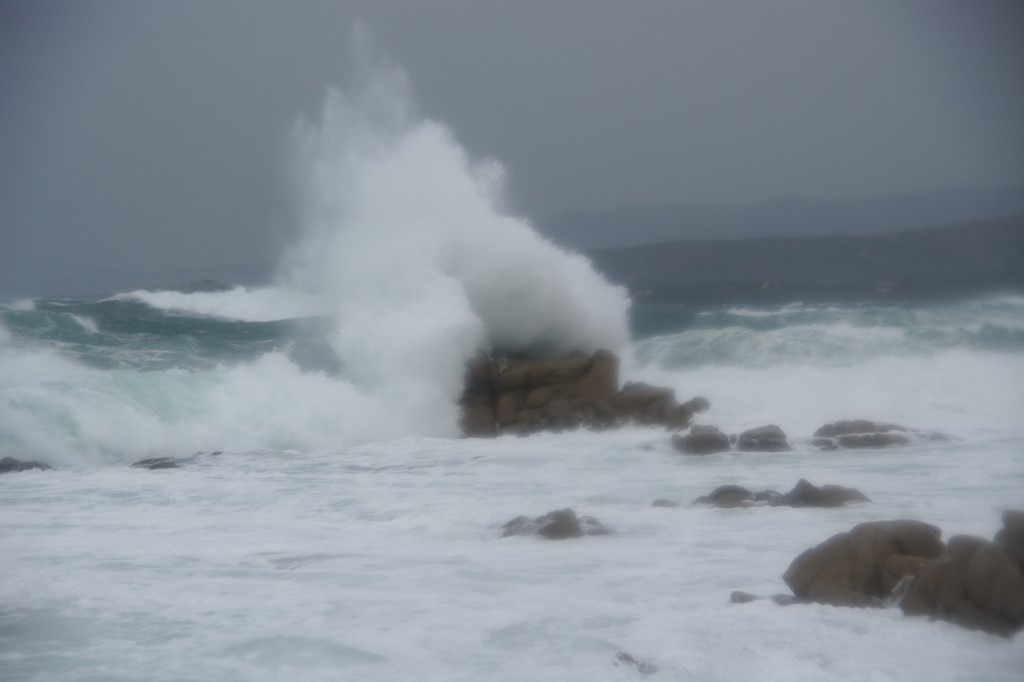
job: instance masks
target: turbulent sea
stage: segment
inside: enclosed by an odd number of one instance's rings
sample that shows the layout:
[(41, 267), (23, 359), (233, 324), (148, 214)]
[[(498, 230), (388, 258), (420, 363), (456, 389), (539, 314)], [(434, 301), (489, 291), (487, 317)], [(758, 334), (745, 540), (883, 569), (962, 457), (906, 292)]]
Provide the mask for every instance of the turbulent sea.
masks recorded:
[[(703, 394), (712, 408), (697, 419), (731, 432), (773, 422), (785, 429), (794, 450), (783, 454), (680, 455), (664, 430), (638, 427), (480, 440), (459, 439), (452, 393), (434, 395), (411, 367), (445, 365), (435, 347), (419, 343), (406, 356), (394, 350), (378, 325), (357, 343), (338, 314), (325, 314), (322, 299), (270, 288), (193, 294), (137, 292), (100, 299), (35, 299), (0, 303), (0, 454), (49, 462), (57, 469), (0, 476), (0, 680), (638, 680), (643, 674), (615, 658), (620, 650), (659, 669), (649, 680), (1018, 680), (1024, 665), (1024, 637), (1008, 640), (887, 610), (729, 603), (729, 592), (786, 593), (781, 574), (799, 552), (860, 522), (910, 517), (941, 526), (945, 539), (962, 532), (992, 538), (1003, 510), (1024, 506), (1024, 297), (1008, 295), (945, 303), (715, 307), (633, 305), (621, 378), (671, 386), (681, 400)], [(786, 491), (800, 478), (860, 488), (873, 502), (839, 509), (707, 508), (689, 502), (724, 483)], [(951, 436), (887, 450), (818, 452), (808, 442), (818, 425), (843, 418), (879, 419)], [(558, 542), (500, 536), (504, 521), (566, 507), (595, 516), (617, 534)], [(178, 469), (150, 471), (127, 466), (148, 456), (188, 457), (206, 451)], [(652, 508), (658, 497), (682, 502), (678, 508)]]

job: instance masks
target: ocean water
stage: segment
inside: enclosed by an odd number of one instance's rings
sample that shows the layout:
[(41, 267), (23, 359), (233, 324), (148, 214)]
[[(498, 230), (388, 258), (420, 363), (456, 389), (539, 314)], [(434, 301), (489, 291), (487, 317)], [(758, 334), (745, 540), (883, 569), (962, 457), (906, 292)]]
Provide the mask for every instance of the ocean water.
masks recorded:
[[(207, 294), (127, 294), (104, 298), (15, 301), (0, 306), (0, 447), (4, 454), (44, 459), (60, 468), (0, 476), (0, 679), (21, 680), (636, 680), (643, 675), (615, 658), (620, 650), (659, 668), (651, 680), (1016, 680), (1024, 663), (1024, 639), (1008, 640), (883, 610), (728, 603), (732, 589), (768, 594), (787, 591), (780, 575), (802, 550), (863, 521), (910, 517), (939, 525), (945, 534), (994, 535), (1002, 509), (1024, 507), (1024, 297), (1004, 296), (948, 303), (749, 307), (633, 306), (630, 341), (623, 348), (623, 378), (672, 386), (682, 400), (701, 393), (713, 406), (697, 419), (734, 431), (770, 422), (783, 426), (795, 448), (791, 453), (683, 457), (663, 430), (642, 428), (478, 440), (460, 439), (447, 422), (414, 434), (415, 422), (396, 416), (389, 426), (359, 422), (379, 406), (330, 351), (338, 324), (295, 291), (239, 290)], [(708, 509), (689, 502), (724, 482), (785, 491), (800, 478), (860, 488), (873, 502), (840, 509)], [(816, 452), (807, 443), (815, 427), (836, 418), (875, 418), (947, 434), (951, 439), (880, 451)], [(617, 534), (559, 542), (499, 536), (505, 520), (566, 507), (595, 516)], [(130, 469), (129, 462), (152, 456), (187, 456), (210, 451), (177, 470)], [(682, 502), (678, 509), (652, 508), (658, 497)], [(305, 316), (280, 319), (290, 309)]]
[[(581, 258), (543, 239), (507, 207), (500, 163), (469, 158), (449, 128), (418, 113), (404, 72), (384, 60), (366, 59), (347, 90), (331, 89), (318, 116), (297, 122), (290, 134), (296, 219), (273, 286), (213, 293), (129, 292), (103, 297), (0, 302), (0, 455), (43, 460), (57, 469), (0, 475), (0, 680), (49, 681), (296, 680), (565, 681), (637, 680), (643, 672), (616, 662), (620, 651), (659, 669), (650, 680), (921, 680), (1019, 680), (1024, 666), (1024, 637), (1008, 640), (880, 610), (728, 603), (733, 589), (765, 594), (786, 591), (780, 575), (803, 549), (863, 521), (913, 517), (945, 531), (992, 537), (1003, 509), (1024, 507), (1024, 299), (1017, 294), (946, 303), (757, 307), (636, 306)], [(458, 403), (466, 359), (485, 346), (546, 355), (606, 347), (622, 356), (621, 378), (672, 387), (681, 400), (703, 394), (713, 407), (698, 420), (732, 431), (775, 422), (789, 434), (793, 452), (686, 457), (674, 451), (664, 430), (642, 428), (472, 440), (458, 438)], [(706, 509), (689, 502), (724, 483), (786, 491), (800, 478), (860, 488), (873, 502), (839, 509)], [(880, 419), (950, 436), (883, 451), (821, 453), (807, 447), (812, 431), (829, 420)], [(597, 517), (617, 534), (559, 542), (499, 536), (506, 520), (567, 507)], [(149, 456), (190, 457), (183, 468), (149, 471), (128, 466)], [(652, 508), (659, 497), (680, 501), (678, 508)]]

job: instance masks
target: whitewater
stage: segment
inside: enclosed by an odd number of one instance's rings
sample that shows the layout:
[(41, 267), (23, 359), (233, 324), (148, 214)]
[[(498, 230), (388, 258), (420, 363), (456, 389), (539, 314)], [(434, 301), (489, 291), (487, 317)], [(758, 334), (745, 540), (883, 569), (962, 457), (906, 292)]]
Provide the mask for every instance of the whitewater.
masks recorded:
[[(639, 680), (1017, 680), (1024, 665), (1024, 637), (1008, 640), (887, 610), (729, 603), (733, 589), (768, 595), (787, 591), (780, 576), (801, 551), (861, 522), (909, 517), (937, 525), (945, 533), (993, 537), (1004, 509), (1024, 507), (1024, 296), (1009, 294), (957, 301), (715, 306), (634, 304), (578, 255), (558, 249), (505, 208), (502, 167), (494, 161), (472, 161), (445, 126), (417, 114), (402, 70), (378, 62), (358, 73), (350, 89), (330, 91), (317, 121), (300, 121), (291, 132), (297, 228), (272, 286), (193, 293), (140, 291), (96, 296), (0, 302), (0, 455), (42, 460), (57, 468), (0, 475), (0, 680)], [(702, 394), (712, 406), (696, 420), (733, 432), (773, 422), (787, 431), (793, 452), (686, 457), (675, 451), (665, 430), (639, 427), (491, 439), (460, 439), (457, 406), (466, 360), (480, 347), (545, 355), (608, 347), (622, 356), (621, 378), (672, 387), (681, 401)], [(786, 491), (799, 479), (859, 488), (872, 502), (836, 509), (749, 508), (711, 509), (690, 502), (724, 483)], [(829, 420), (873, 418), (948, 436), (887, 450), (819, 452), (809, 445), (813, 431)], [(594, 516), (617, 533), (558, 542), (499, 535), (506, 520), (567, 507)], [(133, 461), (157, 456), (186, 458), (179, 469), (131, 469)], [(651, 666), (643, 671), (618, 659), (621, 651)], [(678, 501), (677, 508), (653, 507), (656, 498)]]

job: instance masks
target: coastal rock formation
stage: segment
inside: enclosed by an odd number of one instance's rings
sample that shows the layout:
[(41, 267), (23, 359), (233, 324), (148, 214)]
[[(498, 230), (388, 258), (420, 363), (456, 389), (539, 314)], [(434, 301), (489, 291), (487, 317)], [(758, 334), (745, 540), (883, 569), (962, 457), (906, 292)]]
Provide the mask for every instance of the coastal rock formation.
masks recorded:
[[(992, 541), (970, 536), (954, 536), (946, 546), (941, 542), (939, 529), (924, 523), (906, 520), (864, 523), (845, 533), (838, 534), (799, 555), (790, 565), (783, 577), (796, 596), (772, 598), (779, 604), (815, 602), (840, 606), (899, 606), (905, 614), (925, 616), (1010, 638), (1024, 626), (1024, 511), (1016, 510), (1003, 513), (1003, 527)], [(763, 598), (743, 592), (733, 592), (731, 602), (743, 603)]]
[(18, 472), (32, 470), (48, 470), (53, 468), (49, 465), (36, 461), (24, 461), (8, 456), (0, 459), (0, 474)]
[(785, 494), (780, 501), (780, 505), (795, 507), (838, 507), (857, 502), (870, 502), (870, 499), (857, 489), (834, 485), (815, 486), (805, 479), (800, 479), (791, 491)]
[(856, 526), (850, 531), (838, 534), (799, 555), (791, 564), (782, 578), (798, 598), (821, 603), (842, 606), (876, 606), (881, 604), (890, 592), (883, 577), (887, 563), (893, 555), (931, 559), (942, 556), (945, 552), (938, 528), (918, 521), (897, 520), (863, 523)]
[(729, 451), (731, 447), (729, 437), (715, 426), (705, 425), (696, 425), (690, 428), (689, 433), (682, 435), (677, 434), (673, 436), (672, 443), (677, 450), (685, 454), (696, 455), (703, 455)]
[(673, 390), (640, 383), (627, 383), (620, 391), (618, 387), (618, 357), (608, 351), (598, 350), (591, 357), (579, 352), (556, 359), (528, 359), (480, 353), (469, 362), (461, 402), (463, 435), (470, 437), (485, 437), (508, 433), (522, 435), (542, 431), (555, 431), (577, 428), (608, 428), (627, 423), (661, 425), (673, 430), (688, 426), (693, 413), (707, 409), (709, 403), (700, 397), (682, 404), (677, 403)]
[(738, 436), (736, 449), (742, 451), (769, 452), (791, 451), (786, 435), (778, 425), (770, 424), (745, 431)]
[(1004, 513), (1004, 527), (993, 542), (970, 536), (955, 536), (948, 542), (948, 553), (943, 557), (924, 563), (917, 570), (917, 576), (910, 585), (899, 606), (907, 615), (924, 615), (948, 621), (969, 628), (1009, 637), (1024, 626), (1024, 564), (1020, 559), (1022, 523), (1024, 512), (1013, 511)]
[(613, 532), (593, 517), (587, 516), (578, 517), (573, 509), (567, 509), (552, 511), (545, 515), (532, 519), (525, 516), (520, 516), (506, 523), (503, 527), (502, 537), (507, 537), (515, 535), (539, 535), (547, 539), (564, 539), (580, 537), (587, 535), (607, 535)]
[(816, 486), (805, 479), (800, 479), (791, 491), (784, 495), (772, 490), (754, 492), (737, 485), (726, 485), (718, 487), (708, 495), (697, 498), (694, 503), (707, 504), (720, 508), (760, 506), (819, 507), (837, 507), (856, 502), (866, 502), (871, 500), (858, 490), (835, 485)]
[(906, 445), (911, 441), (907, 435), (908, 429), (899, 425), (862, 420), (849, 420), (830, 423), (822, 426), (814, 434), (812, 445), (824, 449), (851, 448), (879, 448)]

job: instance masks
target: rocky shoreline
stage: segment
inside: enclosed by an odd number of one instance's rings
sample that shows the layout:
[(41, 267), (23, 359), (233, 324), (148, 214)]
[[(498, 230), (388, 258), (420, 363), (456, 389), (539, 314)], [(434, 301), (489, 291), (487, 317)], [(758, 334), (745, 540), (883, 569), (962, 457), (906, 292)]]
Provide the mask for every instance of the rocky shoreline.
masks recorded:
[[(761, 597), (737, 590), (730, 599), (737, 604), (767, 598), (780, 605), (814, 603), (863, 608), (899, 607), (907, 615), (925, 616), (1009, 638), (1024, 627), (1024, 511), (1005, 511), (1002, 528), (993, 540), (957, 535), (944, 544), (940, 528), (920, 521), (903, 519), (862, 523), (806, 550), (794, 559), (782, 577), (793, 594)], [(464, 437), (490, 437), (583, 428), (601, 430), (632, 424), (658, 426), (670, 432), (673, 449), (686, 456), (702, 456), (725, 452), (784, 453), (791, 450), (788, 436), (775, 424), (762, 425), (736, 434), (727, 434), (712, 425), (692, 425), (693, 414), (710, 409), (708, 401), (698, 396), (679, 404), (672, 389), (629, 382), (619, 389), (619, 359), (612, 353), (600, 350), (590, 355), (576, 353), (560, 358), (535, 359), (481, 352), (469, 362), (461, 404)], [(723, 485), (690, 503), (727, 509), (761, 507), (832, 508), (872, 502), (862, 491), (835, 485), (815, 485), (802, 477), (789, 492), (754, 491), (738, 485)], [(817, 450), (899, 448), (918, 440), (944, 440), (945, 435), (914, 430), (900, 425), (857, 419), (824, 424), (805, 442)], [(615, 534), (614, 530), (595, 518), (562, 508), (537, 517), (519, 516), (501, 526), (501, 537), (528, 535), (554, 541)], [(135, 469), (162, 470), (182, 468), (201, 458), (219, 456), (221, 452), (199, 452), (189, 457), (152, 457), (133, 463)], [(50, 469), (45, 463), (4, 457), (0, 462), (0, 474)], [(654, 500), (654, 507), (676, 508), (684, 505), (672, 500)]]

